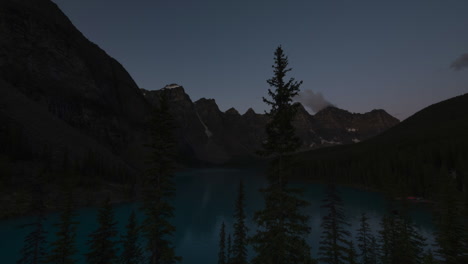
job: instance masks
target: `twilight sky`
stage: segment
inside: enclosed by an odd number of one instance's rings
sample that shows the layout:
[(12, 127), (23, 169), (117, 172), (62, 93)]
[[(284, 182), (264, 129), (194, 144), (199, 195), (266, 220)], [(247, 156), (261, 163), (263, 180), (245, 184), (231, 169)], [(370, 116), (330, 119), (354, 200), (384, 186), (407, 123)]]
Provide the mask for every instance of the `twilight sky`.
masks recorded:
[(300, 88), (310, 97), (320, 92), (326, 100), (339, 107), (354, 112), (366, 112), (379, 107), (400, 119), (404, 119), (430, 104), (468, 92), (468, 55), (461, 56), (468, 52), (468, 0), (307, 0), (269, 1), (255, 0), (151, 0), (53, 0), (83, 34), (123, 64), (139, 86), (150, 90), (159, 89), (170, 83), (177, 83), (183, 86), (194, 102), (202, 97), (215, 99), (222, 111), (234, 106), (242, 115), (250, 106), (257, 112), (262, 112), (268, 107), (260, 99), (267, 94), (268, 85), (265, 80), (272, 76), (273, 53), (276, 47), (281, 44), (289, 58), (290, 65), (293, 69), (289, 76), (305, 82)]

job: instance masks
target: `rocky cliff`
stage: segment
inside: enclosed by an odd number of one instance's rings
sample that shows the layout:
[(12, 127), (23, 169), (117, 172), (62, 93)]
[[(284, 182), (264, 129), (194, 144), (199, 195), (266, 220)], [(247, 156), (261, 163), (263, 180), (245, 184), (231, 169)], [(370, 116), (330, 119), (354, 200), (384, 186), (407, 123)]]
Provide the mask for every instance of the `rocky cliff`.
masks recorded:
[[(179, 142), (187, 143), (199, 159), (216, 163), (245, 158), (259, 158), (255, 152), (261, 148), (261, 142), (266, 139), (265, 127), (270, 119), (264, 114), (257, 114), (251, 108), (242, 115), (236, 109), (231, 108), (224, 112), (220, 110), (214, 99), (201, 98), (193, 103), (190, 98), (185, 92), (184, 88), (176, 84), (172, 84), (163, 89), (169, 89), (172, 111), (179, 125), (178, 134)], [(383, 110), (374, 110), (365, 114), (353, 113), (334, 107), (328, 107), (313, 115), (309, 114), (298, 102), (298, 110), (294, 123), (297, 134), (301, 139), (303, 143), (301, 151), (333, 145), (356, 143), (376, 135), (400, 122)], [(144, 94), (151, 104), (157, 105), (157, 98), (161, 90), (148, 91), (142, 90)], [(217, 160), (212, 156), (200, 155), (205, 151), (214, 152)], [(198, 135), (195, 139), (192, 135)], [(190, 142), (186, 138), (191, 138)]]
[[(140, 158), (131, 158), (140, 150), (135, 143), (140, 141), (144, 121), (149, 112), (149, 105), (131, 77), (119, 63), (96, 45), (83, 36), (51, 0), (2, 0), (0, 6), (0, 77), (10, 88), (22, 94), (35, 106), (47, 110), (50, 114), (81, 134), (97, 141), (99, 145), (124, 158), (126, 165), (137, 168)], [(59, 145), (61, 149), (68, 149), (74, 156), (84, 155), (74, 147), (67, 145), (73, 138), (63, 138), (60, 145), (54, 142), (46, 142), (54, 149)], [(93, 149), (95, 144), (89, 146), (85, 144), (80, 149)], [(50, 127), (43, 126), (36, 129), (46, 130)], [(36, 131), (31, 131), (30, 136), (34, 137)], [(35, 114), (34, 109), (30, 109), (31, 116)], [(36, 118), (51, 118), (42, 115)], [(28, 124), (18, 124), (23, 127)], [(54, 138), (54, 133), (48, 133)], [(13, 120), (18, 123), (22, 120)], [(2, 89), (6, 89), (2, 84)]]
[[(30, 181), (33, 176), (44, 175), (51, 184), (61, 184), (73, 174), (73, 179), (87, 189), (98, 188), (103, 181), (124, 182), (133, 181), (143, 168), (145, 152), (143, 145), (146, 139), (145, 123), (150, 113), (151, 106), (126, 70), (114, 59), (96, 45), (84, 37), (54, 3), (49, 0), (1, 0), (0, 5), (0, 134), (2, 148), (0, 148), (0, 173), (12, 177), (1, 177), (0, 185), (11, 192), (16, 190), (23, 191), (24, 184)], [(0, 197), (9, 201), (15, 197)], [(88, 199), (93, 200), (93, 195), (89, 195)]]

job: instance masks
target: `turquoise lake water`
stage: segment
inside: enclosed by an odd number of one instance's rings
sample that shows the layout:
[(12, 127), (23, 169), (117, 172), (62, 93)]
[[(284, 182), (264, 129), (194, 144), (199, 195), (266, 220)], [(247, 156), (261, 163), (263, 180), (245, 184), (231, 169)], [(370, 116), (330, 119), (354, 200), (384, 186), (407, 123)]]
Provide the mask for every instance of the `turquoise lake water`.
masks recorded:
[[(219, 231), (224, 220), (228, 233), (232, 233), (233, 213), (239, 179), (243, 180), (245, 186), (247, 222), (250, 235), (255, 228), (252, 218), (254, 211), (263, 207), (263, 200), (258, 190), (266, 184), (262, 171), (258, 169), (199, 169), (177, 173), (176, 178), (177, 195), (173, 202), (176, 208), (174, 220), (177, 230), (173, 241), (178, 255), (183, 257), (182, 263), (190, 264), (203, 263), (217, 263)], [(345, 213), (350, 224), (352, 235), (358, 229), (360, 213), (366, 212), (370, 218), (371, 229), (376, 232), (379, 228), (379, 221), (385, 210), (385, 201), (381, 194), (363, 191), (345, 187), (338, 187), (345, 205)], [(28, 223), (31, 219), (26, 217), (0, 221), (0, 263), (4, 264), (15, 263), (19, 256), (25, 235), (29, 234), (29, 229), (19, 228), (22, 224)], [(318, 245), (320, 234), (320, 224), (324, 211), (320, 209), (321, 201), (324, 197), (324, 185), (314, 184), (301, 185), (306, 189), (305, 197), (311, 204), (307, 211), (310, 216), (311, 233), (309, 237), (313, 257), (317, 256)], [(93, 208), (85, 208), (78, 211), (78, 217), (79, 225), (76, 244), (81, 253), (86, 253), (88, 234), (97, 228), (96, 220), (97, 210)], [(412, 217), (422, 235), (432, 241), (431, 229), (432, 231), (431, 217), (428, 210), (421, 206), (416, 206), (412, 211)], [(138, 205), (132, 204), (124, 204), (114, 207), (119, 229), (122, 235), (130, 213), (133, 209), (138, 210)], [(56, 213), (48, 215), (46, 227), (49, 232), (48, 241), (52, 240), (55, 232), (53, 225), (58, 218)], [(82, 255), (77, 255), (78, 263), (85, 263)], [(142, 214), (137, 214), (139, 223), (142, 219)]]

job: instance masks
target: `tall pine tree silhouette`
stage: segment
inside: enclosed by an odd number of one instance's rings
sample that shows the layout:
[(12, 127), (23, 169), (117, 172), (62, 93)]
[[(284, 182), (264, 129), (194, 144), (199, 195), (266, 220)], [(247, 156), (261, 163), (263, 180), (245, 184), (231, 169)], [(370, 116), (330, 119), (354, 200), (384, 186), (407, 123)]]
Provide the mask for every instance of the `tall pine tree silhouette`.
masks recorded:
[(135, 212), (133, 210), (129, 218), (128, 223), (126, 226), (126, 234), (122, 236), (122, 241), (121, 239), (123, 249), (122, 253), (120, 257), (120, 264), (135, 264), (143, 262), (143, 252), (139, 242), (139, 229), (137, 224)]
[(369, 218), (367, 217), (366, 213), (362, 213), (360, 219), (360, 226), (358, 230), (357, 237), (358, 247), (361, 253), (359, 254), (362, 264), (376, 264), (377, 262), (376, 256), (375, 239), (373, 235), (368, 222)]
[(436, 255), (443, 260), (443, 263), (452, 264), (464, 263), (464, 262), (468, 261), (468, 242), (464, 236), (468, 230), (465, 230), (467, 220), (463, 221), (462, 206), (457, 196), (458, 190), (456, 189), (454, 180), (448, 172), (442, 176), (444, 176), (444, 180), (440, 183), (441, 189), (439, 196), (440, 204), (435, 215), (436, 230), (435, 235), (437, 246)]
[(389, 199), (389, 212), (382, 217), (380, 235), (380, 253), (381, 263), (386, 264), (395, 264), (400, 263), (417, 264), (422, 263), (424, 256), (425, 239), (418, 233), (416, 228), (407, 213), (407, 204), (404, 202), (399, 206), (394, 205)]
[(171, 239), (176, 229), (170, 220), (174, 214), (174, 208), (171, 203), (171, 199), (175, 196), (175, 187), (173, 181), (176, 154), (175, 141), (173, 135), (174, 126), (172, 117), (169, 111), (168, 98), (169, 89), (162, 89), (160, 95), (159, 106), (156, 107), (151, 121), (151, 143), (147, 145), (151, 151), (151, 155), (149, 161), (151, 167), (145, 175), (143, 190), (143, 198), (142, 209), (145, 214), (145, 218), (143, 222), (142, 229), (147, 242), (146, 248), (149, 252), (150, 256), (149, 264), (170, 264), (178, 262), (182, 259), (176, 255)]
[(349, 238), (350, 234), (347, 228), (349, 225), (345, 219), (342, 200), (337, 191), (334, 183), (327, 184), (326, 197), (323, 201), (324, 203), (321, 207), (327, 209), (327, 214), (323, 216), (321, 227), (323, 228), (321, 238), (319, 249), (320, 260), (329, 264), (342, 264), (347, 263), (347, 256), (349, 256)]
[(59, 229), (56, 233), (56, 240), (52, 242), (50, 246), (52, 249), (50, 253), (47, 258), (47, 263), (54, 264), (73, 264), (77, 262), (74, 256), (77, 253), (75, 237), (76, 239), (76, 231), (78, 223), (75, 219), (76, 218), (76, 214), (74, 210), (72, 195), (70, 189), (65, 195), (64, 204), (61, 210), (60, 215), (60, 220), (55, 226)]
[(88, 241), (89, 247), (89, 253), (86, 254), (87, 264), (95, 264), (116, 263), (117, 259), (117, 252), (116, 243), (115, 239), (117, 235), (116, 223), (114, 219), (114, 212), (109, 200), (110, 199), (106, 199), (101, 207), (98, 212), (98, 227), (95, 231), (90, 234), (90, 240)]
[(222, 224), (219, 236), (219, 245), (218, 260), (218, 264), (226, 264), (226, 241), (225, 224), (223, 221)]
[(259, 153), (274, 159), (267, 172), (269, 184), (266, 188), (261, 190), (265, 201), (265, 208), (256, 212), (254, 218), (258, 228), (254, 236), (250, 240), (256, 253), (252, 261), (254, 264), (267, 263), (312, 263), (313, 261), (310, 255), (310, 247), (304, 238), (311, 232), (308, 223), (308, 217), (301, 212), (309, 204), (299, 197), (303, 190), (288, 188), (287, 183), (288, 173), (285, 169), (288, 159), (288, 155), (297, 150), (301, 143), (295, 132), (292, 122), (297, 111), (297, 105), (292, 104), (293, 97), (298, 94), (302, 81), (298, 82), (291, 78), (285, 82), (285, 75), (291, 70), (288, 66), (288, 59), (280, 45), (274, 53), (273, 77), (266, 82), (274, 89), (268, 89), (268, 94), (272, 99), (263, 98), (264, 102), (272, 107), (267, 114), (270, 120), (266, 127), (266, 138)]
[(247, 264), (247, 233), (248, 229), (245, 222), (246, 216), (244, 210), (245, 205), (245, 201), (244, 186), (242, 181), (240, 181), (238, 189), (238, 196), (236, 201), (234, 219), (235, 217), (234, 230), (234, 241), (232, 251), (233, 255), (232, 256), (232, 263), (239, 264)]
[(348, 264), (358, 264), (359, 262), (357, 260), (357, 255), (353, 241), (352, 240), (349, 242), (348, 255), (346, 259)]
[(232, 247), (232, 241), (230, 233), (228, 236), (227, 243), (226, 261), (226, 263), (231, 264), (233, 263), (232, 258), (233, 254)]

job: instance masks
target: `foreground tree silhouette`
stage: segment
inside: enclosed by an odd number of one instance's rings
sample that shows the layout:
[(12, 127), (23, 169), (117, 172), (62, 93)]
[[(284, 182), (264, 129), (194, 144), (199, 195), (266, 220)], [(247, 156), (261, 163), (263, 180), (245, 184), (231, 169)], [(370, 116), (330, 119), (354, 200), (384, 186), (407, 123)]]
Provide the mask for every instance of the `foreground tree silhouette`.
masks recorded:
[(349, 243), (348, 255), (346, 259), (348, 264), (358, 264), (356, 251), (354, 245), (353, 241), (351, 240)]
[(222, 224), (219, 236), (220, 237), (219, 244), (218, 263), (219, 264), (226, 264), (226, 254), (225, 235), (225, 225), (223, 221)]
[(90, 252), (86, 254), (87, 264), (99, 264), (116, 263), (117, 259), (117, 254), (115, 238), (117, 235), (116, 223), (114, 220), (114, 214), (113, 209), (110, 203), (109, 199), (106, 199), (102, 206), (99, 210), (98, 215), (98, 222), (99, 226), (94, 232), (90, 234), (90, 240), (88, 241)]
[(56, 234), (56, 240), (49, 245), (52, 249), (50, 253), (47, 258), (47, 263), (56, 264), (70, 264), (77, 263), (73, 256), (77, 253), (76, 244), (75, 246), (76, 231), (78, 223), (73, 219), (77, 216), (74, 210), (72, 196), (71, 192), (68, 192), (65, 196), (65, 203), (60, 214), (60, 222), (54, 225), (59, 228)]
[(366, 213), (362, 213), (360, 220), (360, 227), (358, 230), (357, 237), (358, 247), (361, 253), (359, 254), (362, 264), (376, 264), (377, 262), (375, 243), (375, 238), (372, 234), (372, 230), (370, 228), (368, 221), (369, 218), (367, 217)]
[(175, 231), (175, 227), (170, 221), (174, 214), (174, 208), (171, 204), (170, 200), (175, 196), (175, 189), (173, 181), (173, 177), (175, 169), (175, 158), (176, 152), (175, 145), (175, 141), (173, 137), (173, 118), (169, 112), (168, 99), (168, 89), (163, 89), (160, 94), (159, 106), (155, 110), (151, 122), (151, 142), (148, 146), (152, 152), (149, 160), (151, 167), (146, 174), (143, 183), (143, 198), (142, 209), (145, 215), (142, 227), (143, 233), (147, 242), (146, 248), (150, 253), (149, 264), (169, 264), (178, 262), (182, 259), (176, 255), (170, 239), (173, 235)]
[(126, 226), (126, 234), (122, 236), (122, 241), (123, 251), (120, 258), (122, 264), (137, 264), (143, 262), (143, 252), (141, 247), (139, 243), (139, 231), (138, 226), (136, 220), (136, 216), (133, 210), (129, 218), (128, 223)]
[(391, 207), (391, 211), (382, 217), (380, 235), (381, 263), (386, 264), (399, 264), (397, 263), (417, 264), (422, 263), (424, 256), (425, 239), (417, 232), (416, 228), (407, 214), (405, 209), (407, 205), (403, 204), (403, 208)]
[(446, 180), (442, 184), (441, 193), (439, 199), (441, 202), (435, 215), (436, 229), (435, 236), (438, 248), (435, 252), (437, 256), (443, 260), (443, 263), (452, 264), (465, 263), (468, 259), (468, 241), (464, 241), (467, 230), (465, 230), (466, 221), (463, 223), (462, 207), (457, 197), (458, 192), (455, 187), (449, 175), (444, 175)]
[(44, 230), (45, 212), (44, 197), (45, 195), (41, 186), (39, 182), (41, 180), (37, 180), (33, 185), (32, 195), (31, 212), (34, 216), (35, 220), (33, 223), (23, 226), (23, 228), (28, 227), (33, 227), (32, 231), (26, 236), (24, 241), (24, 245), (21, 251), (21, 258), (17, 262), (17, 264), (41, 264), (45, 263), (46, 251), (45, 249), (46, 245), (46, 239), (45, 241), (46, 231)]
[(244, 210), (245, 205), (245, 201), (244, 186), (241, 180), (238, 188), (238, 197), (236, 202), (235, 211), (234, 217), (236, 222), (234, 224), (234, 242), (232, 248), (232, 256), (229, 256), (228, 261), (232, 257), (232, 262), (236, 264), (247, 264), (247, 232), (248, 230), (245, 223), (245, 218), (246, 218)]
[(232, 262), (232, 258), (233, 254), (232, 249), (232, 243), (231, 236), (229, 233), (227, 243), (227, 250), (226, 263), (231, 264)]
[(321, 226), (323, 230), (322, 232), (319, 250), (320, 260), (329, 264), (337, 264), (348, 263), (350, 247), (349, 237), (350, 233), (346, 228), (350, 225), (345, 221), (345, 217), (343, 209), (343, 202), (336, 189), (335, 185), (332, 183), (327, 186), (326, 193), (326, 198), (323, 200), (324, 204), (320, 207), (327, 209), (328, 213), (323, 216)]
[(287, 161), (287, 155), (297, 150), (300, 145), (300, 141), (295, 132), (292, 122), (297, 111), (297, 105), (292, 104), (293, 97), (298, 94), (302, 82), (296, 82), (292, 77), (288, 82), (284, 80), (286, 73), (292, 70), (288, 66), (288, 59), (285, 55), (281, 46), (276, 49), (274, 56), (274, 76), (266, 82), (274, 89), (268, 89), (268, 94), (272, 99), (263, 98), (264, 102), (271, 106), (271, 110), (267, 114), (270, 120), (266, 127), (267, 140), (263, 142), (262, 149), (259, 154), (275, 158), (267, 172), (269, 183), (267, 187), (261, 190), (265, 201), (265, 208), (255, 213), (254, 219), (258, 227), (256, 233), (250, 240), (256, 253), (252, 261), (256, 264), (265, 263), (312, 263), (313, 261), (310, 255), (310, 247), (304, 238), (311, 232), (308, 223), (308, 217), (301, 212), (309, 204), (297, 196), (301, 194), (301, 190), (287, 187), (288, 174), (284, 168)]

